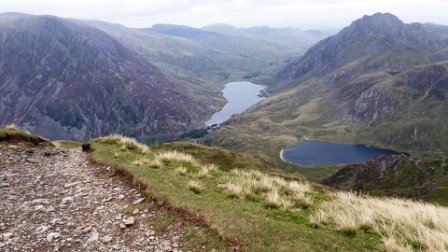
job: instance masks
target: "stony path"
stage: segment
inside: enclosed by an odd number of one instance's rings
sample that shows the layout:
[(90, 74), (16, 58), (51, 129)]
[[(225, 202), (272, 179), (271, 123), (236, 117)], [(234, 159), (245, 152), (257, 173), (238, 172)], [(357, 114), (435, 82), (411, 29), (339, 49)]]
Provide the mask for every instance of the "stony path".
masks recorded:
[(147, 204), (137, 204), (145, 198), (137, 191), (116, 179), (109, 178), (103, 168), (90, 166), (86, 161), (84, 154), (79, 150), (68, 150), (56, 148), (49, 148), (43, 149), (20, 146), (0, 146), (0, 251), (163, 251), (180, 251), (183, 229), (180, 224), (163, 234), (156, 233), (151, 226), (151, 220), (158, 214), (158, 210), (149, 208)]

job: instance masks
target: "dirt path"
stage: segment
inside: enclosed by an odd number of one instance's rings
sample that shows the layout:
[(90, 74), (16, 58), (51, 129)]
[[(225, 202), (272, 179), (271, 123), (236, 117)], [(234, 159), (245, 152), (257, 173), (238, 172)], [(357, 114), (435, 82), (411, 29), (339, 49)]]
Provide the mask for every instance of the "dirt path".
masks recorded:
[[(93, 167), (86, 162), (85, 155), (79, 150), (68, 150), (57, 148), (48, 148), (42, 149), (19, 146), (0, 146), (0, 251), (163, 251), (180, 251), (183, 228), (179, 223), (167, 233), (156, 233), (152, 226), (152, 221), (159, 213), (156, 209), (152, 209), (146, 204), (137, 204), (145, 198), (137, 191), (124, 183), (108, 177), (104, 168)], [(141, 210), (134, 210), (137, 206)]]

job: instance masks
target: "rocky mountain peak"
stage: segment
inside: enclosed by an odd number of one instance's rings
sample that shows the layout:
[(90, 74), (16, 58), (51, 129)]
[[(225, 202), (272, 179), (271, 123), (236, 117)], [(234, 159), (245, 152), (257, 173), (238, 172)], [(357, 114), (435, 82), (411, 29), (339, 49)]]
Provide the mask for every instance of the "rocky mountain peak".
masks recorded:
[(351, 25), (342, 30), (341, 33), (351, 38), (355, 38), (363, 36), (377, 36), (381, 34), (387, 34), (391, 36), (399, 36), (402, 32), (405, 26), (405, 24), (397, 17), (392, 14), (388, 13), (377, 13), (373, 15), (366, 15), (359, 19), (352, 22)]
[(355, 26), (360, 27), (367, 29), (377, 29), (386, 30), (389, 28), (398, 28), (403, 26), (404, 24), (399, 18), (392, 14), (388, 13), (377, 13), (373, 15), (366, 15), (359, 19), (353, 22), (351, 26)]

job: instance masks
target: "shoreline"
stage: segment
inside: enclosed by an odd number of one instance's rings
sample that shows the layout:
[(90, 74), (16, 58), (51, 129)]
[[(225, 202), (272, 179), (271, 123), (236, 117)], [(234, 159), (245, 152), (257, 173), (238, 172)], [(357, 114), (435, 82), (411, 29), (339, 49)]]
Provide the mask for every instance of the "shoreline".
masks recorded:
[(284, 148), (283, 150), (282, 148), (279, 154), (280, 155), (280, 159), (284, 162), (286, 162), (283, 157)]

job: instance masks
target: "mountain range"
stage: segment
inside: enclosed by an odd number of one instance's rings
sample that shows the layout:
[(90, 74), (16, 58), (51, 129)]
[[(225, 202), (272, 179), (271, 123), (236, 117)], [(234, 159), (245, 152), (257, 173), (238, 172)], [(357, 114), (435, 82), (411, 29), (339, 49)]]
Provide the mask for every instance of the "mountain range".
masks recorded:
[(304, 52), (310, 47), (320, 40), (325, 38), (331, 33), (318, 30), (309, 30), (303, 31), (293, 27), (277, 28), (273, 28), (266, 26), (258, 26), (246, 28), (239, 28), (226, 24), (213, 24), (202, 27), (202, 29), (207, 31), (224, 34), (235, 36), (253, 38), (262, 40), (277, 44), (282, 45), (294, 50), (298, 50)]
[(273, 75), (269, 90), (272, 96), (247, 112), (234, 118), (224, 127), (207, 138), (205, 142), (209, 144), (217, 144), (258, 155), (281, 164), (278, 154), (281, 148), (295, 143), (301, 139), (316, 139), (367, 144), (391, 148), (411, 152), (448, 152), (448, 145), (444, 138), (448, 133), (448, 114), (447, 107), (448, 77), (447, 73), (448, 47), (447, 27), (437, 25), (416, 23), (406, 24), (391, 14), (378, 13), (371, 16), (364, 16), (336, 34), (325, 39), (310, 48), (303, 56), (296, 59)]
[(0, 124), (14, 123), (22, 128), (50, 138), (76, 139), (80, 140), (113, 133), (121, 133), (138, 137), (183, 131), (200, 126), (214, 111), (219, 110), (225, 102), (221, 92), (223, 85), (229, 81), (243, 79), (265, 79), (280, 66), (300, 51), (259, 39), (226, 35), (189, 27), (172, 25), (157, 25), (147, 29), (135, 29), (99, 21), (89, 21), (59, 18), (52, 16), (39, 16), (16, 13), (0, 14), (0, 73), (0, 114)]

